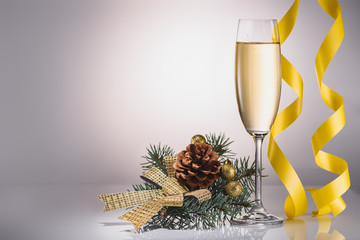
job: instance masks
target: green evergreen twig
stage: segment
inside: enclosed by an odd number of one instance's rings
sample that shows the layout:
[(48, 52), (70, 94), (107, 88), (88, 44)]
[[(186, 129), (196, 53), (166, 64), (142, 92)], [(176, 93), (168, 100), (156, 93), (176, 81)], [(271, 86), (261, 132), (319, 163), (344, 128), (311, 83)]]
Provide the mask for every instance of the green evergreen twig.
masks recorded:
[[(250, 198), (254, 191), (255, 185), (253, 177), (255, 170), (254, 163), (250, 163), (249, 157), (245, 158), (233, 159), (235, 155), (228, 146), (233, 142), (222, 133), (218, 135), (213, 133), (205, 135), (208, 144), (212, 145), (214, 151), (218, 153), (221, 162), (228, 158), (232, 163), (236, 170), (236, 174), (233, 180), (239, 181), (243, 189), (242, 194), (238, 197), (232, 198), (224, 193), (225, 186), (230, 181), (220, 178), (217, 180), (208, 188), (212, 195), (211, 199), (200, 203), (196, 199), (190, 198), (185, 198), (182, 207), (165, 207), (149, 220), (142, 228), (144, 230), (149, 230), (157, 228), (182, 229), (197, 229), (201, 228), (206, 229), (212, 228), (223, 225), (237, 217), (243, 213), (248, 211), (251, 206), (252, 202)], [(167, 145), (162, 146), (159, 144), (157, 145), (151, 145), (147, 150), (147, 155), (142, 157), (147, 161), (141, 165), (144, 171), (154, 166), (158, 168), (166, 174), (165, 163), (164, 156), (174, 155), (175, 151)], [(158, 187), (147, 183), (142, 184), (132, 185), (135, 191), (158, 189)]]
[(218, 136), (214, 133), (209, 133), (211, 134), (206, 134), (205, 137), (208, 144), (209, 144), (213, 147), (213, 151), (217, 152), (219, 156), (219, 158), (223, 157), (224, 158), (231, 158), (235, 156), (235, 153), (234, 153), (230, 150), (229, 145), (234, 142), (229, 140), (231, 139), (229, 138), (227, 138), (224, 133), (220, 133)]
[(149, 169), (154, 166), (158, 168), (164, 173), (166, 174), (165, 160), (164, 157), (166, 156), (170, 156), (175, 154), (175, 151), (167, 145), (161, 146), (160, 142), (156, 147), (156, 145), (152, 145), (151, 144), (149, 148), (145, 148), (147, 149), (147, 155), (143, 156), (142, 157), (147, 160), (145, 161), (147, 162), (140, 164), (142, 165), (142, 169), (145, 171)]

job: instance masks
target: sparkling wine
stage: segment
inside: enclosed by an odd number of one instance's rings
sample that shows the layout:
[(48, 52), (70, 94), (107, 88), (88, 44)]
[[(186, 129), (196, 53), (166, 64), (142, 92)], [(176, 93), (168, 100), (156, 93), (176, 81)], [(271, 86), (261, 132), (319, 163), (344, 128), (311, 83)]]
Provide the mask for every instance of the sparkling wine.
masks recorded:
[(253, 137), (255, 145), (255, 199), (248, 214), (244, 214), (232, 221), (233, 224), (262, 226), (267, 225), (284, 224), (284, 218), (276, 216), (268, 212), (264, 207), (262, 201), (262, 145), (265, 135), (269, 132), (277, 113), (280, 99), (281, 85), (281, 59), (278, 27), (276, 19), (240, 19), (238, 23), (235, 66), (235, 81), (238, 106), (242, 121), (248, 133)]
[(269, 132), (277, 113), (280, 99), (281, 83), (281, 79), (280, 44), (271, 42), (237, 42), (236, 47), (235, 76), (237, 100), (240, 114), (243, 123), (249, 134), (265, 134)]

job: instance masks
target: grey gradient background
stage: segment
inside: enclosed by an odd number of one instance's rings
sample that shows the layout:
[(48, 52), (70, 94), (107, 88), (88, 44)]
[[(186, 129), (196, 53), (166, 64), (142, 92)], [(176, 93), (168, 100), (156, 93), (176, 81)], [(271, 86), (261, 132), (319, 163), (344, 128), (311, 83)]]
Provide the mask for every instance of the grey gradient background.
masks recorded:
[[(150, 143), (166, 143), (179, 152), (188, 144), (191, 136), (197, 133), (224, 132), (235, 141), (231, 148), (241, 156), (253, 155), (253, 142), (242, 126), (237, 110), (234, 86), (234, 61), (235, 39), (238, 18), (281, 18), (294, 1), (287, 0), (228, 1), (200, 0), (100, 0), (68, 0), (62, 1), (46, 0), (0, 0), (0, 184), (127, 184), (140, 182), (142, 156)], [(314, 61), (318, 49), (333, 21), (321, 8), (315, 0), (303, 0), (300, 4), (297, 23), (292, 33), (282, 48), (283, 53), (301, 73), (304, 83), (304, 98), (303, 111), (299, 119), (277, 138), (278, 143), (296, 170), (305, 186), (324, 185), (337, 177), (317, 167), (314, 160), (310, 139), (315, 129), (333, 113), (321, 100), (314, 68)], [(360, 0), (340, 0), (345, 24), (345, 36), (344, 41), (324, 77), (324, 82), (344, 97), (347, 122), (345, 128), (323, 149), (343, 158), (348, 162), (353, 190), (360, 191), (359, 132), (360, 107), (359, 102), (359, 40)], [(266, 184), (282, 184), (268, 162), (266, 154), (268, 138), (266, 138), (264, 148), (264, 166), (269, 177), (264, 180)], [(281, 110), (297, 97), (289, 87), (283, 84)]]

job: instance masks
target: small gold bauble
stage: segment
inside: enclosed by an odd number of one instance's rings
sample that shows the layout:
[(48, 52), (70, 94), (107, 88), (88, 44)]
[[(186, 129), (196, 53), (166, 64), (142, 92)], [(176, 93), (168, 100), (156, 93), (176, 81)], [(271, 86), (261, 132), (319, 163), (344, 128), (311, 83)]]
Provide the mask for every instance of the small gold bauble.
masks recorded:
[(226, 180), (230, 180), (234, 178), (236, 174), (236, 171), (234, 167), (229, 160), (226, 160), (221, 168), (220, 173), (221, 177)]
[(231, 197), (234, 198), (240, 196), (242, 192), (242, 188), (241, 184), (237, 181), (232, 181), (228, 183), (225, 187), (225, 193)]
[(199, 134), (196, 135), (191, 138), (191, 144), (200, 143), (206, 143), (206, 141), (205, 137)]
[(227, 158), (224, 162), (224, 164), (228, 164), (232, 165), (231, 161), (228, 159)]

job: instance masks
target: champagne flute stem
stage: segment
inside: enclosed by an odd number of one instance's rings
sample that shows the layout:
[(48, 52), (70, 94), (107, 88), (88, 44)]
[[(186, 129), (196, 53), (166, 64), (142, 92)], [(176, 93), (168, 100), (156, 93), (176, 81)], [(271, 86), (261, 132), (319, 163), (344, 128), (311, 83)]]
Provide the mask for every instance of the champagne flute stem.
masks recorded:
[(258, 208), (263, 208), (262, 199), (262, 145), (264, 137), (264, 135), (262, 134), (254, 134), (255, 150), (255, 200), (256, 204), (255, 208), (260, 209)]

